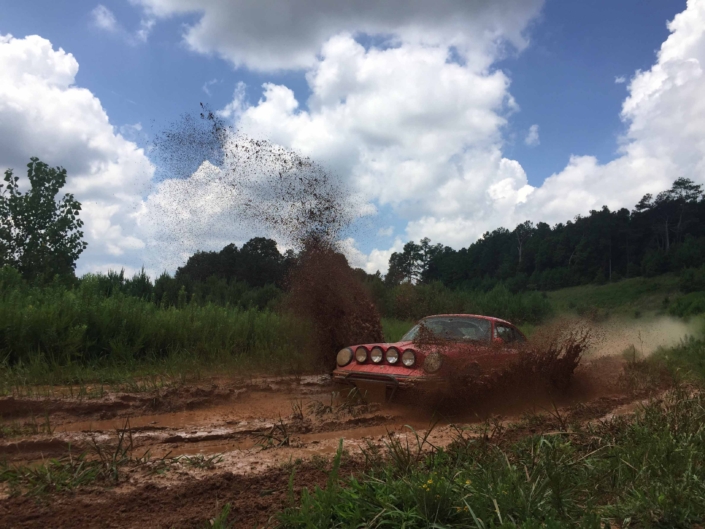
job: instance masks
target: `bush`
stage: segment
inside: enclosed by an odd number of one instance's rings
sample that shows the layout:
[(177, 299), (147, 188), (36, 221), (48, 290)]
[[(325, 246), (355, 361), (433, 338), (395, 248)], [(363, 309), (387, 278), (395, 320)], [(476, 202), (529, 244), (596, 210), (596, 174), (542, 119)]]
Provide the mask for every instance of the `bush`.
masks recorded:
[(705, 291), (705, 267), (698, 268), (689, 268), (682, 271), (679, 278), (679, 287), (682, 292), (687, 293), (699, 291)]
[(668, 309), (668, 313), (674, 316), (685, 318), (699, 314), (705, 313), (705, 292), (692, 292), (678, 298), (669, 304)]
[(665, 254), (656, 250), (650, 250), (645, 255), (642, 261), (642, 272), (647, 277), (653, 277), (665, 273), (668, 269), (668, 260)]

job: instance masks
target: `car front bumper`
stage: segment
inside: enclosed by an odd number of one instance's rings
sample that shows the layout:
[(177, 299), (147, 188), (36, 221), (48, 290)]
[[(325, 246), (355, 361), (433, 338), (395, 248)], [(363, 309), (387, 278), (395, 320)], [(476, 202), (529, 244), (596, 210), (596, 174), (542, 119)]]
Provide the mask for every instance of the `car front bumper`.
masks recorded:
[(436, 378), (428, 375), (418, 376), (413, 376), (394, 374), (342, 370), (336, 369), (332, 375), (334, 381), (340, 383), (344, 383), (353, 385), (358, 382), (381, 384), (394, 389), (403, 388), (412, 388), (427, 384)]

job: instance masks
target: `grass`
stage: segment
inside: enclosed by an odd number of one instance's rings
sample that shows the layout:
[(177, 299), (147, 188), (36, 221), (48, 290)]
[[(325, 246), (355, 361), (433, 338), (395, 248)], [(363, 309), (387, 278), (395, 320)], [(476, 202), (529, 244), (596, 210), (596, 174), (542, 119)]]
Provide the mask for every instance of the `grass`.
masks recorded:
[[(70, 290), (59, 284), (32, 288), (0, 268), (0, 394), (21, 397), (47, 397), (100, 398), (108, 392), (154, 392), (224, 373), (251, 374), (264, 372), (272, 374), (300, 373), (320, 368), (311, 345), (311, 327), (292, 317), (272, 312), (209, 304), (184, 303), (177, 306), (161, 307), (153, 302), (119, 293), (107, 297), (89, 280)], [(691, 313), (702, 292), (683, 296), (677, 292), (678, 278), (673, 275), (653, 278), (635, 278), (601, 286), (592, 285), (565, 289), (544, 295), (536, 292), (515, 295), (500, 286), (487, 293), (451, 291), (439, 284), (396, 287), (389, 301), (404, 318), (382, 318), (385, 341), (398, 341), (414, 323), (415, 313), (477, 312), (506, 317), (518, 324), (529, 336), (540, 322), (551, 314), (576, 313), (605, 316), (611, 314), (635, 316), (650, 311), (668, 311), (684, 317)], [(304, 352), (292, 356), (291, 351)]]
[(403, 335), (411, 329), (415, 323), (415, 321), (409, 320), (401, 320), (390, 318), (382, 318), (382, 326), (384, 338), (386, 342), (390, 343), (399, 341)]
[(662, 348), (655, 352), (647, 361), (653, 364), (662, 363), (666, 365), (670, 370), (679, 372), (683, 376), (690, 377), (698, 381), (705, 381), (705, 339), (692, 337), (686, 337), (677, 345), (668, 349)]
[[(72, 397), (101, 397), (106, 389), (128, 391), (155, 391), (198, 378), (203, 374), (227, 371), (245, 374), (260, 371), (285, 373), (311, 370), (316, 363), (309, 325), (293, 317), (272, 312), (224, 306), (188, 304), (178, 307), (162, 308), (149, 301), (120, 294), (107, 297), (91, 288), (90, 281), (72, 290), (60, 285), (31, 287), (22, 283), (16, 284), (4, 283), (0, 272), (0, 395), (33, 396), (53, 396), (55, 386), (65, 386)], [(291, 350), (304, 352), (292, 356)]]
[(91, 452), (86, 451), (78, 455), (72, 454), (70, 447), (67, 455), (46, 462), (40, 465), (12, 465), (0, 460), (0, 482), (7, 482), (13, 494), (23, 493), (30, 495), (36, 495), (52, 492), (66, 492), (98, 482), (117, 484), (121, 475), (122, 468), (135, 461), (130, 454), (133, 448), (131, 431), (127, 420), (124, 428), (117, 432), (118, 437), (116, 445), (98, 444), (94, 438)]
[(39, 465), (31, 464), (12, 464), (0, 459), (0, 483), (8, 483), (12, 495), (24, 494), (33, 496), (51, 493), (71, 492), (82, 487), (94, 485), (116, 485), (122, 480), (126, 469), (134, 469), (141, 468), (152, 474), (162, 474), (177, 465), (194, 469), (213, 470), (223, 459), (221, 454), (168, 457), (153, 459), (148, 451), (140, 457), (134, 457), (132, 433), (128, 419), (123, 428), (117, 431), (117, 440), (116, 444), (99, 443), (93, 438), (91, 448), (76, 455), (71, 451), (71, 447), (66, 455), (46, 461)]
[[(16, 421), (6, 422), (0, 422), (0, 439), (4, 439), (16, 437), (22, 437), (40, 434), (52, 435), (54, 429), (51, 424), (50, 417), (47, 412), (39, 421), (36, 416), (31, 416), (29, 421), (20, 422)], [(0, 415), (0, 420), (3, 418)]]
[(500, 527), (547, 528), (574, 527), (592, 528), (613, 527), (690, 527), (705, 522), (705, 399), (702, 393), (679, 386), (661, 399), (649, 402), (632, 417), (618, 417), (585, 426), (550, 423), (543, 434), (526, 436), (518, 441), (506, 429), (489, 427), (472, 435), (460, 430), (454, 442), (447, 449), (430, 447), (421, 461), (417, 463), (417, 445), (424, 440), (416, 435), (416, 442), (388, 444), (383, 455), (384, 464), (371, 465), (366, 472), (356, 477), (341, 478), (338, 474), (340, 449), (326, 488), (303, 492), (300, 501), (278, 515), (281, 527), (472, 527), (479, 528)]
[(651, 278), (632, 278), (602, 285), (586, 285), (558, 290), (546, 293), (556, 313), (560, 314), (569, 313), (586, 313), (592, 310), (598, 310), (633, 315), (637, 313), (664, 311), (672, 301), (679, 296), (679, 280), (677, 276), (668, 274)]
[(461, 313), (490, 315), (508, 320), (518, 324), (528, 323), (539, 324), (551, 315), (552, 308), (546, 297), (538, 292), (527, 292), (513, 293), (501, 284), (487, 292), (476, 290), (451, 290), (440, 283), (436, 283), (412, 285), (407, 283), (391, 288), (380, 302), (383, 314), (401, 320), (417, 320), (428, 315)]
[(293, 317), (280, 315), (271, 311), (192, 303), (164, 308), (150, 301), (118, 293), (107, 298), (88, 281), (72, 289), (56, 284), (40, 287), (18, 283), (7, 270), (0, 268), (0, 361), (8, 366), (21, 366), (36, 371), (48, 366), (53, 372), (62, 367), (111, 365), (128, 367), (177, 355), (198, 357), (203, 360), (215, 360), (236, 357), (246, 362), (266, 364), (289, 359), (291, 350), (310, 350), (309, 326)]
[(227, 503), (229, 504), (224, 505), (215, 517), (209, 520), (205, 527), (215, 529), (230, 529), (234, 527), (234, 523), (229, 521), (231, 509), (231, 504)]
[(695, 315), (705, 313), (705, 292), (700, 291), (688, 293), (675, 299), (674, 302), (669, 304), (668, 311), (671, 315), (687, 319)]

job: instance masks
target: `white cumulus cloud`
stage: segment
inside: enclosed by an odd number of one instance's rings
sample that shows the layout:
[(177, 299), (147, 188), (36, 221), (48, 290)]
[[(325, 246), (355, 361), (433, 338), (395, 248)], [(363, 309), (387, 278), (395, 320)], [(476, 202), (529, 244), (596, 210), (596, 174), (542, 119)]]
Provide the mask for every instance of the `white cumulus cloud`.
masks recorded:
[(309, 68), (315, 66), (321, 45), (334, 34), (353, 33), (388, 37), (390, 41), (436, 45), (453, 46), (464, 60), (478, 67), (489, 67), (492, 58), (508, 42), (519, 49), (526, 45), (524, 31), (528, 21), (538, 14), (543, 0), (438, 0), (431, 2), (424, 0), (386, 0), (380, 3), (361, 0), (332, 1), (328, 0), (194, 0), (130, 0), (136, 4), (142, 5), (147, 16), (159, 18), (195, 14), (199, 20), (186, 28), (183, 39), (191, 49), (201, 53), (219, 55), (235, 65), (257, 70)]
[(601, 164), (590, 155), (573, 156), (564, 170), (549, 177), (531, 196), (527, 203), (518, 208), (518, 214), (537, 220), (561, 221), (607, 204), (610, 208), (631, 207), (646, 193), (656, 193), (669, 187), (676, 178), (685, 177), (705, 184), (705, 101), (702, 96), (705, 91), (705, 76), (702, 68), (705, 63), (705, 0), (689, 0), (685, 10), (677, 15), (668, 25), (671, 33), (659, 50), (656, 62), (648, 71), (638, 71), (629, 84), (629, 94), (623, 103), (621, 117), (627, 126), (618, 157), (609, 163)]
[(144, 242), (137, 232), (135, 213), (142, 203), (142, 198), (153, 173), (153, 167), (142, 150), (115, 131), (99, 101), (91, 92), (74, 84), (79, 65), (74, 56), (61, 49), (55, 50), (49, 41), (38, 36), (31, 36), (21, 39), (0, 35), (0, 125), (0, 169), (13, 168), (17, 176), (22, 176), (30, 157), (35, 156), (52, 166), (60, 165), (67, 169), (68, 179), (65, 191), (72, 192), (83, 205), (81, 216), (85, 223), (84, 232), (89, 246), (79, 262), (81, 270), (96, 269), (111, 263), (141, 265)]
[[(519, 49), (527, 43), (524, 30), (541, 5), (537, 2), (477, 1), (405, 2), (402, 10), (398, 1), (372, 3), (311, 0), (299, 4), (237, 0), (136, 0), (144, 7), (147, 19), (197, 13), (197, 22), (185, 29), (185, 39), (194, 51), (219, 54), (234, 64), (261, 70), (304, 68), (311, 95), (306, 102), (298, 100), (291, 89), (281, 84), (265, 83), (260, 101), (248, 103), (243, 85), (237, 85), (232, 102), (222, 110), (244, 133), (264, 138), (314, 158), (345, 178), (350, 188), (368, 199), (368, 211), (385, 206), (407, 223), (405, 235), (396, 237), (392, 246), (362, 253), (356, 240), (345, 241), (346, 251), (353, 263), (370, 271), (385, 270), (390, 254), (403, 248), (403, 240), (428, 238), (457, 248), (471, 243), (484, 232), (504, 225), (510, 228), (525, 220), (561, 222), (606, 204), (611, 208), (632, 207), (644, 193), (664, 190), (681, 175), (705, 183), (705, 0), (688, 0), (687, 8), (669, 23), (670, 35), (661, 47), (653, 67), (631, 76), (621, 114), (625, 129), (615, 160), (601, 164), (588, 150), (573, 154), (562, 171), (549, 176), (539, 187), (530, 186), (521, 164), (502, 154), (508, 118), (517, 109), (507, 74), (492, 66), (504, 55), (507, 42)], [(22, 168), (31, 154), (69, 170), (69, 186), (84, 203), (89, 252), (81, 262), (96, 268), (117, 262), (139, 266), (144, 251), (165, 267), (174, 267), (195, 249), (215, 249), (250, 237), (232, 224), (226, 202), (218, 199), (227, 191), (205, 181), (194, 197), (194, 186), (166, 180), (143, 200), (153, 169), (143, 152), (114, 129), (96, 97), (74, 84), (78, 65), (74, 57), (37, 36), (20, 39), (0, 36), (0, 167)], [(155, 230), (150, 215), (171, 215), (179, 221)], [(205, 166), (190, 178), (204, 178), (216, 168)], [(368, 35), (384, 38), (384, 46), (369, 45)]]
[[(503, 133), (507, 115), (515, 108), (507, 77), (499, 70), (475, 69), (472, 63), (460, 64), (447, 60), (451, 49), (444, 45), (419, 45), (405, 42), (394, 48), (365, 48), (347, 33), (330, 38), (306, 76), (311, 92), (306, 111), (288, 87), (266, 83), (261, 100), (253, 106), (237, 102), (240, 127), (247, 132), (293, 148), (326, 163), (349, 178), (354, 186), (376, 204), (389, 205), (407, 222), (406, 236), (416, 240), (424, 237), (456, 247), (467, 245), (487, 230), (502, 226), (511, 227), (525, 220), (561, 222), (607, 204), (610, 208), (631, 207), (646, 193), (666, 189), (679, 175), (705, 182), (705, 82), (701, 67), (705, 62), (705, 0), (689, 0), (687, 9), (668, 24), (672, 34), (664, 43), (652, 68), (634, 75), (620, 116), (627, 127), (616, 160), (601, 165), (593, 155), (575, 154), (562, 171), (548, 177), (540, 187), (529, 186), (521, 164), (502, 155)], [(527, 143), (538, 143), (538, 126), (530, 129)]]
[(536, 146), (540, 144), (539, 131), (539, 126), (536, 124), (531, 125), (527, 134), (524, 141), (527, 146)]
[(236, 97), (230, 107), (237, 108), (238, 127), (247, 134), (268, 139), (321, 161), (339, 174), (347, 176), (353, 189), (378, 205), (389, 205), (403, 218), (408, 219), (407, 235), (414, 238), (427, 235), (451, 245), (468, 244), (484, 231), (510, 220), (515, 205), (524, 201), (532, 190), (519, 163), (501, 156), (502, 131), (516, 106), (508, 90), (509, 80), (500, 70), (487, 71), (449, 61), (451, 51), (448, 47), (407, 44), (392, 48), (365, 48), (350, 35), (337, 35), (323, 45), (318, 63), (308, 71), (307, 80), (312, 93), (304, 110), (289, 87), (265, 83), (262, 100), (251, 106)]
[(100, 4), (91, 11), (91, 17), (92, 23), (98, 28), (110, 32), (117, 32), (121, 29), (112, 11), (103, 5)]
[(143, 17), (140, 21), (139, 28), (132, 33), (123, 26), (119, 22), (112, 11), (104, 5), (98, 4), (90, 13), (91, 24), (98, 29), (120, 36), (127, 43), (133, 45), (146, 42), (156, 22), (155, 18), (150, 16)]

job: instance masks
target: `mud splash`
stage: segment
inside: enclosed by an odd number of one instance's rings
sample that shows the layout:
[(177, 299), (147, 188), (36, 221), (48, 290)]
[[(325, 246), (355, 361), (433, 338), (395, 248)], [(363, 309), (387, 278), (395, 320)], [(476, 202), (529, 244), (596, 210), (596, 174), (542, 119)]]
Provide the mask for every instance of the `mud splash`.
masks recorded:
[(564, 394), (568, 389), (584, 354), (592, 344), (595, 338), (591, 329), (586, 323), (557, 321), (542, 328), (526, 343), (492, 343), (488, 345), (476, 342), (460, 343), (443, 339), (422, 325), (414, 341), (416, 347), (427, 354), (435, 351), (443, 355), (443, 363), (440, 369), (440, 381), (423, 389), (424, 396), (441, 410), (470, 408), (476, 409), (484, 403), (498, 404), (518, 399), (525, 402), (551, 395)]
[(319, 359), (326, 367), (332, 368), (338, 350), (353, 343), (382, 341), (381, 319), (369, 295), (340, 251), (340, 239), (359, 215), (360, 205), (337, 177), (309, 158), (266, 141), (250, 138), (234, 130), (217, 114), (203, 107), (200, 116), (186, 115), (168, 131), (159, 135), (155, 144), (155, 155), (166, 172), (163, 177), (180, 178), (194, 186), (203, 185), (204, 179), (192, 180), (188, 178), (195, 170), (205, 171), (205, 181), (219, 181), (220, 187), (229, 190), (224, 197), (237, 217), (236, 221), (254, 231), (265, 230), (280, 243), (297, 251), (297, 258), (288, 280), (289, 295), (285, 307), (295, 315), (311, 321), (315, 329)]

